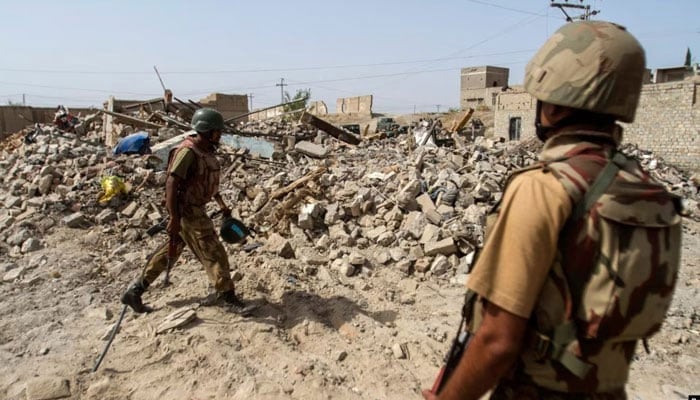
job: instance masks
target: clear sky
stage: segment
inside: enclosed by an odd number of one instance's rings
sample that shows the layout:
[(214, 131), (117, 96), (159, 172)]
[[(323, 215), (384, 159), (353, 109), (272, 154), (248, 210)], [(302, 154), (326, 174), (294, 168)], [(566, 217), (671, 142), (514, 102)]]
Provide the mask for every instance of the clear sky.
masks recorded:
[[(376, 112), (411, 113), (415, 107), (419, 111), (445, 110), (459, 105), (459, 69), (467, 66), (490, 65), (510, 67), (510, 85), (522, 83), (525, 64), (547, 37), (565, 22), (561, 11), (550, 7), (550, 0), (406, 0), (192, 1), (0, 0), (0, 103), (21, 102), (24, 93), (28, 105), (100, 106), (110, 93), (120, 98), (144, 99), (162, 96), (162, 90), (152, 66), (157, 66), (167, 87), (179, 98), (197, 100), (213, 91), (251, 95), (254, 109), (280, 102), (280, 78), (290, 85), (283, 88), (293, 95), (297, 89), (310, 88), (313, 100), (324, 100), (333, 113), (337, 97), (373, 94)], [(646, 48), (648, 68), (682, 65), (689, 47), (695, 61), (700, 61), (700, 0), (590, 0), (586, 3), (601, 11), (595, 18), (624, 24)]]

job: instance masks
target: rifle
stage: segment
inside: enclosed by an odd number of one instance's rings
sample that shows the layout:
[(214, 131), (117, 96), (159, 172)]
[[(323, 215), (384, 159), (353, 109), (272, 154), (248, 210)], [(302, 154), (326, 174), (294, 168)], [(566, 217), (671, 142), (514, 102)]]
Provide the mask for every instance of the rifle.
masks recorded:
[(465, 302), (462, 311), (461, 320), (456, 334), (449, 351), (446, 355), (443, 365), (440, 369), (431, 389), (432, 394), (438, 395), (456, 369), (473, 336), (473, 335), (467, 328), (471, 318), (472, 308), (476, 299), (476, 293), (469, 290), (465, 296)]

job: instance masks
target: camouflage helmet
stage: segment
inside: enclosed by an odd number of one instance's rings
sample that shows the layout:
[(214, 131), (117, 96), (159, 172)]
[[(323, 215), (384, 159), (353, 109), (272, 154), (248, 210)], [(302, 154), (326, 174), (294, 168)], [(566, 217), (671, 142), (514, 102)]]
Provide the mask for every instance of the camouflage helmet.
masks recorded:
[(222, 115), (216, 110), (209, 108), (202, 108), (195, 111), (191, 121), (191, 127), (198, 132), (208, 132), (214, 130), (224, 130), (224, 120)]
[(645, 70), (645, 53), (638, 41), (623, 27), (609, 22), (599, 21), (570, 22), (563, 26), (548, 39), (528, 64), (526, 68), (524, 89), (539, 100), (547, 103), (611, 115), (624, 122), (633, 122), (638, 103)]

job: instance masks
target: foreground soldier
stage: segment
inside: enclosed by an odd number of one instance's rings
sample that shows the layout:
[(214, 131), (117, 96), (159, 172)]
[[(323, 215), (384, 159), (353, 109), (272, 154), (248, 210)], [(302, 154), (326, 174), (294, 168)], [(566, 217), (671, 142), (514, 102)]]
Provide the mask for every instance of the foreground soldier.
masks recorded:
[[(231, 211), (226, 205), (218, 192), (219, 186), (220, 165), (214, 154), (219, 144), (224, 124), (223, 116), (215, 110), (203, 108), (196, 111), (192, 119), (192, 128), (197, 132), (197, 136), (189, 136), (175, 149), (171, 152), (168, 168), (169, 175), (166, 184), (166, 205), (170, 217), (167, 231), (177, 247), (175, 260), (171, 260), (171, 265), (177, 260), (186, 244), (202, 264), (210, 280), (217, 292), (217, 298), (239, 309), (243, 304), (236, 296), (231, 278), (227, 253), (218, 238), (211, 220), (206, 214), (205, 205), (214, 198), (218, 202), (225, 216), (230, 217)], [(156, 252), (147, 263), (140, 278), (133, 282), (121, 298), (122, 303), (130, 306), (136, 313), (150, 312), (151, 308), (143, 304), (141, 297), (144, 292), (167, 267), (169, 242), (165, 242)]]
[(477, 399), (492, 388), (491, 399), (626, 399), (625, 387), (636, 345), (659, 330), (671, 301), (679, 265), (681, 232), (678, 200), (640, 168), (639, 164), (617, 152), (622, 130), (614, 121), (633, 122), (646, 66), (642, 47), (624, 28), (610, 23), (587, 21), (565, 24), (544, 45), (527, 66), (524, 89), (538, 99), (536, 123), (538, 137), (545, 142), (538, 164), (515, 173), (507, 183), (504, 195), (487, 230), (487, 240), (469, 281), (465, 317), (473, 334), (450, 379), (437, 396), (424, 390), (425, 399)]

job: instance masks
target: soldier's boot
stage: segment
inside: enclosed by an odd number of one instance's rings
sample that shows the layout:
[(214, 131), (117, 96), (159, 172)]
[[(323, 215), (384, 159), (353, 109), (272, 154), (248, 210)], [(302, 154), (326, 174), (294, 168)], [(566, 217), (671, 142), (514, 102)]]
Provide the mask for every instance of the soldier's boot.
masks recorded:
[(134, 312), (139, 313), (147, 313), (153, 311), (153, 309), (147, 305), (143, 304), (141, 297), (147, 288), (148, 287), (148, 283), (141, 280), (142, 279), (138, 279), (132, 283), (123, 294), (121, 297), (121, 303), (127, 305), (132, 308)]
[(228, 306), (232, 312), (245, 316), (250, 315), (251, 312), (257, 308), (257, 307), (253, 305), (249, 305), (244, 302), (236, 295), (234, 290), (230, 290), (223, 292), (217, 293), (217, 300)]

